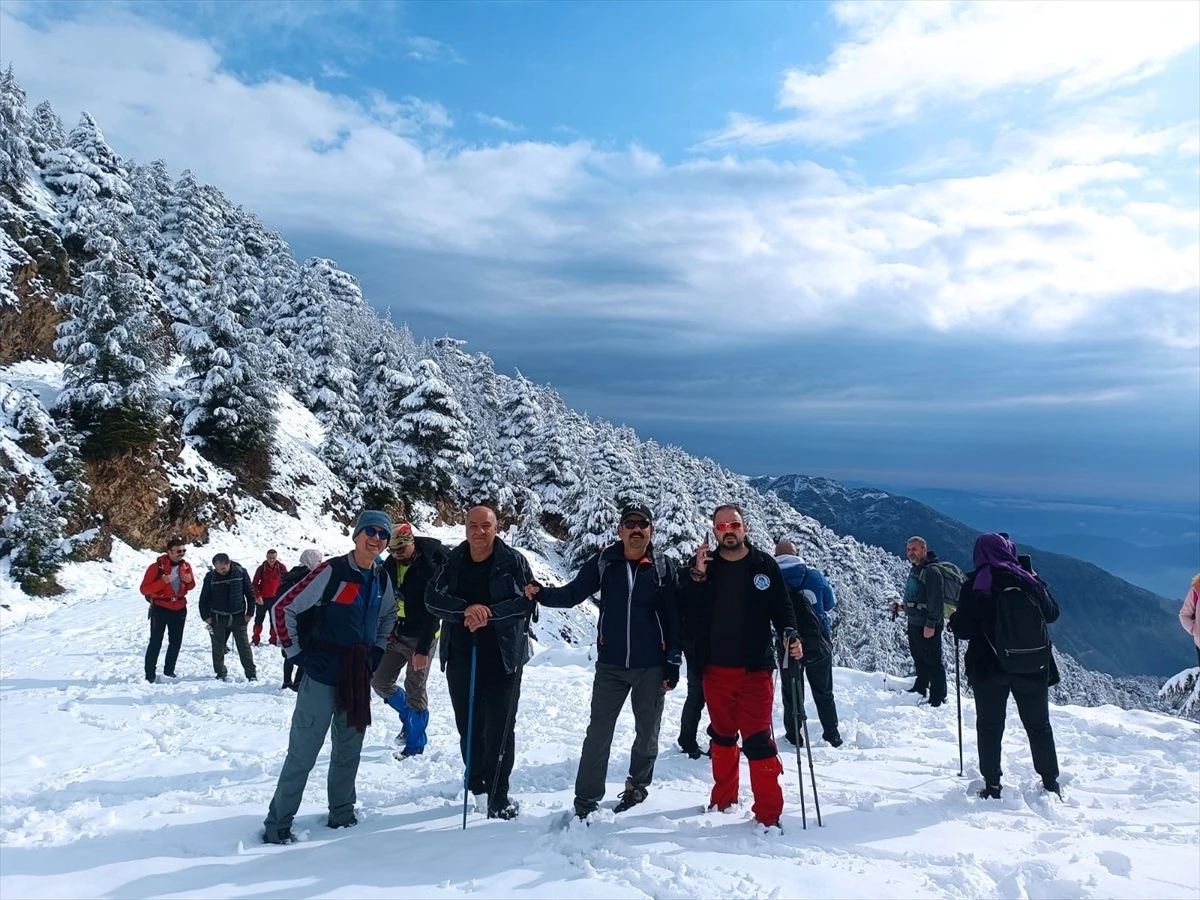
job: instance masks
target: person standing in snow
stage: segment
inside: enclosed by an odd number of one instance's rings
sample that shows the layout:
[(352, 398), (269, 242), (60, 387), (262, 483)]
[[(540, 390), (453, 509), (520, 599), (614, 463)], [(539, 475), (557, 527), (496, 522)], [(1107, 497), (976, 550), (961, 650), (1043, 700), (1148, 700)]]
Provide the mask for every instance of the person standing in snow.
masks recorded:
[[(280, 598), (304, 578), (322, 562), (322, 554), (315, 548), (309, 548), (301, 554), (299, 564), (291, 569), (282, 577), (279, 590)], [(297, 667), (284, 651), (284, 665), (282, 689), (290, 689), (298, 692), (303, 675), (303, 671)], [(275, 627), (272, 621), (272, 632)]]
[(652, 514), (646, 505), (634, 505), (624, 508), (617, 527), (620, 540), (584, 562), (573, 581), (560, 587), (543, 587), (535, 583), (525, 587), (526, 596), (548, 607), (572, 608), (595, 594), (600, 613), (590, 718), (576, 775), (574, 812), (582, 820), (597, 809), (603, 797), (615, 724), (627, 697), (631, 697), (636, 730), (627, 778), (614, 811), (620, 814), (645, 800), (654, 773), (665, 693), (678, 685), (680, 664), (680, 626), (676, 603), (676, 568), (652, 547)]
[(1200, 574), (1197, 574), (1192, 580), (1191, 584), (1179, 613), (1179, 619), (1182, 626), (1193, 638), (1197, 649), (1198, 663), (1200, 663), (1200, 608)]
[(476, 663), (470, 770), (467, 774), (468, 787), (478, 802), (486, 796), (487, 818), (513, 819), (520, 809), (509, 797), (509, 782), (515, 758), (515, 720), (523, 666), (529, 655), (528, 624), (537, 604), (525, 596), (524, 587), (534, 581), (527, 559), (497, 536), (498, 524), (494, 511), (482, 505), (468, 511), (465, 541), (449, 552), (447, 562), (429, 585), (426, 595), (427, 610), (444, 622), (440, 654), (459, 732), (462, 757), (466, 762), (471, 662), (474, 648)]
[(681, 591), (681, 606), (696, 618), (696, 658), (703, 673), (704, 693), (710, 716), (710, 752), (714, 782), (709, 805), (723, 812), (738, 802), (739, 760), (738, 735), (749, 763), (755, 820), (764, 827), (779, 827), (784, 800), (778, 777), (784, 772), (772, 734), (774, 643), (772, 628), (786, 641), (791, 659), (803, 658), (802, 646), (796, 634), (795, 616), (780, 569), (772, 556), (750, 544), (741, 507), (725, 503), (714, 510), (712, 521), (718, 544), (717, 554), (711, 553), (707, 537), (693, 559), (688, 578)]
[(280, 593), (282, 576), (288, 571), (286, 566), (279, 558), (276, 549), (269, 549), (265, 561), (260, 564), (255, 573), (252, 583), (256, 605), (254, 615), (255, 621), (252, 640), (254, 646), (260, 646), (264, 618), (268, 618), (269, 642), (272, 646), (278, 643), (273, 621), (269, 616), (271, 609)]
[(914, 535), (906, 542), (906, 553), (911, 565), (902, 603), (894, 602), (889, 606), (894, 614), (902, 605), (907, 617), (908, 642), (916, 673), (914, 685), (907, 691), (925, 696), (928, 691), (929, 706), (938, 707), (946, 701), (947, 685), (945, 667), (941, 652), (943, 627), (943, 575), (937, 564), (939, 560), (937, 554), (930, 550), (924, 538)]
[(164, 676), (172, 678), (176, 677), (175, 669), (182, 641), (186, 616), (186, 594), (195, 584), (192, 568), (185, 560), (186, 548), (182, 537), (171, 537), (166, 544), (166, 552), (147, 568), (141, 583), (140, 591), (149, 603), (150, 638), (145, 655), (145, 679), (152, 684), (156, 681), (158, 660), (165, 632), (168, 636), (168, 644), (164, 667)]
[[(694, 617), (682, 606), (679, 610), (681, 625), (681, 646), (686, 665), (686, 681), (687, 691), (680, 718), (680, 731), (677, 742), (681, 750), (691, 759), (696, 760), (709, 754), (700, 748), (697, 738), (699, 725), (705, 705), (701, 667), (695, 655), (695, 628)], [(681, 580), (689, 577), (690, 567), (685, 564), (676, 574)]]
[[(395, 588), (397, 619), (382, 661), (374, 674), (371, 687), (399, 716), (402, 725), (401, 738), (405, 743), (399, 757), (406, 758), (423, 753), (426, 744), (429, 714), (427, 688), (430, 657), (437, 644), (439, 620), (426, 610), (425, 595), (429, 582), (445, 563), (447, 556), (446, 548), (437, 539), (415, 536), (410, 523), (401, 523), (394, 528), (385, 565)], [(404, 688), (397, 686), (399, 673), (407, 667)]]
[(335, 829), (357, 825), (355, 783), (365, 731), (371, 721), (370, 677), (381, 659), (395, 620), (395, 600), (389, 575), (375, 560), (387, 546), (393, 528), (387, 513), (368, 509), (359, 515), (353, 530), (353, 551), (320, 564), (276, 602), (273, 614), (279, 643), (288, 657), (305, 671), (292, 717), (287, 754), (264, 824), (263, 842), (277, 844), (292, 843), (291, 828), (302, 799), (307, 780), (332, 724), (332, 736), (328, 780), (328, 827)]
[[(804, 670), (822, 727), (823, 739), (835, 748), (842, 744), (837, 711), (833, 693), (832, 650), (832, 633), (828, 615), (837, 601), (831, 586), (820, 571), (805, 564), (799, 557), (794, 542), (782, 539), (775, 548), (775, 557), (789, 591), (804, 651)], [(792, 672), (789, 666), (781, 664), (781, 690), (783, 694), (785, 738), (794, 745), (799, 745), (804, 738), (795, 732), (795, 711), (792, 694)]]
[(1001, 663), (996, 650), (997, 604), (1036, 602), (1043, 623), (1053, 623), (1059, 617), (1059, 607), (1044, 582), (1034, 573), (1021, 567), (1012, 541), (1005, 535), (990, 533), (978, 537), (973, 552), (974, 568), (961, 588), (959, 604), (949, 623), (952, 633), (969, 643), (964, 660), (966, 675), (975, 696), (979, 766), (986, 785), (978, 794), (982, 799), (1001, 799), (1001, 746), (1009, 694), (1013, 697), (1029, 741), (1035, 771), (1041, 776), (1044, 790), (1059, 794), (1059, 766), (1049, 713), (1048, 689), (1061, 679), (1049, 644), (1044, 649), (1045, 671), (1029, 674), (1011, 674)]
[(231, 561), (226, 553), (217, 553), (212, 560), (214, 568), (205, 575), (199, 599), (199, 614), (209, 628), (212, 646), (212, 659), (216, 679), (228, 681), (225, 659), (228, 637), (232, 634), (245, 675), (250, 682), (257, 679), (255, 663), (247, 636), (247, 623), (252, 619), (255, 600), (248, 573), (239, 563)]

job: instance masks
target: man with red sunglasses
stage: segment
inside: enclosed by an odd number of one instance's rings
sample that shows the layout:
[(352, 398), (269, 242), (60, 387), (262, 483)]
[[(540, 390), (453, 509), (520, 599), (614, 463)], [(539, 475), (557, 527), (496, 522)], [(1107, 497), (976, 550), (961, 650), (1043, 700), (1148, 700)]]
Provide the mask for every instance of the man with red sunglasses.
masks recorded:
[(695, 662), (702, 672), (704, 694), (710, 715), (711, 758), (714, 782), (709, 805), (725, 812), (738, 801), (740, 754), (744, 752), (749, 763), (755, 821), (768, 828), (779, 827), (784, 802), (779, 777), (783, 771), (771, 729), (775, 659), (772, 628), (788, 642), (790, 658), (800, 659), (803, 653), (796, 631), (795, 616), (784, 579), (773, 556), (749, 544), (743, 512), (736, 504), (723, 504), (713, 512), (713, 528), (718, 540), (717, 554), (711, 552), (707, 538), (697, 552), (681, 593), (681, 602), (695, 622)]

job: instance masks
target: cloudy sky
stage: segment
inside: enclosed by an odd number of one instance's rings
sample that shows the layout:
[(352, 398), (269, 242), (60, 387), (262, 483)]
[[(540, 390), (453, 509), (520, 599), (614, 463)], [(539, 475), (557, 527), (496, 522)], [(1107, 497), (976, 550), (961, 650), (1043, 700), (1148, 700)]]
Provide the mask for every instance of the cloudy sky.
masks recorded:
[(571, 404), (751, 473), (795, 471), (889, 484), (1190, 502), (1200, 499), (1200, 7), (1197, 3), (427, 3), (70, 3), (0, 0), (0, 63), (13, 65), (33, 104), (47, 97), (69, 124), (86, 108), (120, 154), (191, 169), (282, 231), (300, 255), (327, 255), (360, 277), (369, 300), (424, 336), (449, 332), (536, 381), (553, 383)]

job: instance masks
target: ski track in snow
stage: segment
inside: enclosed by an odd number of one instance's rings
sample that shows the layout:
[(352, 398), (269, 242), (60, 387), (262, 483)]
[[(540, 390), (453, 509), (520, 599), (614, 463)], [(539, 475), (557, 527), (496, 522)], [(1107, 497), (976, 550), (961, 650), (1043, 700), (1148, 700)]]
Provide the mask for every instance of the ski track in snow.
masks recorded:
[[(589, 827), (569, 818), (576, 762), (587, 721), (592, 673), (587, 649), (550, 641), (527, 667), (520, 706), (513, 791), (523, 813), (514, 823), (491, 822), (472, 812), (467, 833), (461, 833), (461, 766), (443, 675), (431, 677), (430, 747), (423, 757), (394, 761), (395, 716), (377, 700), (358, 779), (359, 826), (334, 833), (323, 827), (327, 748), (317, 763), (296, 826), (300, 842), (285, 849), (260, 845), (261, 824), (285, 754), (293, 693), (279, 690), (283, 661), (274, 647), (256, 649), (261, 682), (246, 683), (232, 654), (229, 684), (212, 678), (207, 636), (191, 608), (177, 681), (148, 685), (141, 678), (146, 608), (135, 587), (149, 556), (118, 547), (114, 562), (67, 567), (68, 600), (9, 620), (0, 635), (0, 896), (9, 897), (110, 896), (397, 896), (690, 897), (1196, 897), (1200, 890), (1200, 728), (1181, 719), (1111, 709), (1055, 708), (1054, 716), (1067, 802), (1042, 796), (1014, 710), (1005, 739), (1006, 794), (1000, 803), (975, 800), (973, 705), (963, 703), (967, 777), (958, 778), (955, 710), (920, 707), (888, 676), (838, 669), (836, 683), (845, 746), (834, 751), (818, 739), (813, 751), (825, 827), (817, 829), (805, 759), (809, 828), (801, 829), (795, 751), (784, 743), (785, 835), (761, 836), (751, 822), (748, 774), (743, 770), (742, 805), (728, 814), (702, 812), (710, 784), (707, 760), (690, 761), (673, 747), (684, 688), (669, 695), (654, 786), (646, 803), (619, 817), (603, 809)], [(627, 710), (619, 720), (609, 773), (608, 807), (621, 787), (634, 728)], [(249, 565), (265, 535), (251, 533), (221, 536)], [(308, 526), (293, 521), (298, 533), (275, 542), (297, 545)]]

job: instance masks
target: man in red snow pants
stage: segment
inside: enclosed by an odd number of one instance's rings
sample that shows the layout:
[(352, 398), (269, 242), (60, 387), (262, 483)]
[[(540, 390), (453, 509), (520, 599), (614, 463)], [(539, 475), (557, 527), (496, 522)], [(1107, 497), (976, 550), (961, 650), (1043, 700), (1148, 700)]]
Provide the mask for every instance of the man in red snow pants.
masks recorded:
[(734, 504), (719, 505), (712, 517), (718, 544), (717, 554), (711, 554), (707, 538), (695, 555), (680, 600), (696, 622), (695, 661), (702, 670), (704, 693), (710, 716), (711, 758), (714, 782), (709, 805), (723, 811), (738, 801), (740, 753), (748, 758), (754, 802), (752, 811), (757, 822), (768, 827), (779, 825), (784, 802), (779, 780), (783, 770), (771, 732), (774, 658), (772, 629), (788, 638), (790, 656), (800, 659), (803, 650), (795, 633), (795, 617), (785, 583), (773, 556), (749, 544), (742, 510)]

